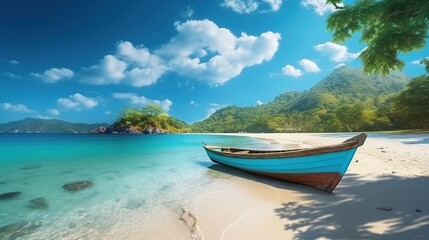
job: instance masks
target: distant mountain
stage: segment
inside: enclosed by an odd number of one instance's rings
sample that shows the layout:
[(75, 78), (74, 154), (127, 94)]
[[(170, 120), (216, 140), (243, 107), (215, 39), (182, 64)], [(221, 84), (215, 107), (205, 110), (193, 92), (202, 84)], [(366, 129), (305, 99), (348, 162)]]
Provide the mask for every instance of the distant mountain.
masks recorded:
[(9, 122), (8, 123), (0, 124), (0, 133), (88, 133), (92, 130), (98, 127), (103, 126), (107, 126), (110, 124), (104, 123), (89, 124), (79, 123), (72, 123), (60, 120), (54, 119), (45, 119), (27, 118), (22, 120)]
[(260, 106), (250, 107), (242, 107), (230, 106), (219, 110), (207, 119), (193, 124), (192, 129), (197, 132), (296, 132), (311, 131), (315, 132), (338, 131), (377, 130), (393, 128), (390, 113), (392, 105), (392, 99), (405, 88), (410, 79), (402, 73), (395, 72), (388, 76), (370, 75), (364, 74), (362, 70), (342, 67), (337, 69), (309, 90), (302, 92), (287, 92), (280, 95), (271, 102)]

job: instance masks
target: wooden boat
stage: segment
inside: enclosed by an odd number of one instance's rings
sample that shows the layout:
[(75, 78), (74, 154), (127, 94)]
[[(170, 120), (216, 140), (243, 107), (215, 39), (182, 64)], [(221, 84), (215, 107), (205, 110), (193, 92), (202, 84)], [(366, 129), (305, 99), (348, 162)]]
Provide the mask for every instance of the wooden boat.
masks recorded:
[(329, 192), (333, 191), (340, 181), (345, 173), (358, 147), (363, 145), (367, 135), (363, 133), (338, 144), (318, 147), (284, 150), (256, 150), (206, 145), (203, 146), (211, 160), (216, 163), (222, 164), (246, 171), (259, 174), (278, 179), (306, 185)]

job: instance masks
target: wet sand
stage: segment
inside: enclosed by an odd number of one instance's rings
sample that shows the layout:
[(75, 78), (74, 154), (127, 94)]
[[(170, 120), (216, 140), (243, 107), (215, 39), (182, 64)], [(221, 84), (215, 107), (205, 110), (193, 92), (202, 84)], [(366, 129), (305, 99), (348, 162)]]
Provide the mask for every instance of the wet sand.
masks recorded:
[[(407, 137), (399, 136), (380, 137), (376, 135), (370, 135), (364, 145), (359, 148), (346, 174), (332, 194), (308, 187), (291, 183), (283, 182), (242, 172), (218, 165), (211, 166), (207, 174), (214, 177), (216, 184), (211, 185), (194, 200), (189, 210), (196, 218), (198, 230), (206, 240), (219, 239), (225, 240), (234, 239), (401, 239), (429, 239), (429, 143), (421, 137)], [(328, 134), (239, 134), (291, 146), (315, 146), (339, 143), (348, 138), (344, 136)], [(428, 134), (420, 136), (428, 138)]]

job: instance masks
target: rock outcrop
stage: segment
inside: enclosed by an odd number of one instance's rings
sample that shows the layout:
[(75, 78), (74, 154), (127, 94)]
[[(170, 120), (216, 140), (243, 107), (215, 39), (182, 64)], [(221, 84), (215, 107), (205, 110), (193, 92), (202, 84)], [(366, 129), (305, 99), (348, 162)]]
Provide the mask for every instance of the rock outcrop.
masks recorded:
[(140, 127), (132, 126), (128, 126), (117, 124), (112, 124), (112, 125), (106, 128), (107, 127), (99, 127), (95, 129), (92, 130), (91, 133), (96, 134), (162, 134), (166, 132), (164, 130), (154, 126), (148, 125), (143, 128), (143, 131)]

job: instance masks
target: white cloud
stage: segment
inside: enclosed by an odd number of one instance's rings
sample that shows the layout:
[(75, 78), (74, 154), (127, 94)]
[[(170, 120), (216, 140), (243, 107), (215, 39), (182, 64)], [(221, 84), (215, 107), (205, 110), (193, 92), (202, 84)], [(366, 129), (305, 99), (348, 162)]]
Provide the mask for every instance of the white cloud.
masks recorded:
[(97, 85), (116, 84), (120, 83), (125, 77), (125, 71), (127, 67), (127, 63), (118, 59), (112, 55), (106, 55), (99, 63), (98, 65), (94, 65), (88, 68), (83, 68), (81, 75), (82, 75), (80, 81), (86, 83)]
[(124, 72), (126, 77), (125, 80), (128, 83), (133, 86), (138, 87), (146, 86), (154, 84), (165, 72), (167, 68), (159, 57), (150, 53), (148, 49), (141, 46), (134, 47), (132, 43), (127, 41), (125, 41), (118, 44), (117, 49), (117, 56), (125, 62), (129, 64), (130, 67)]
[(33, 112), (35, 112), (31, 110), (26, 106), (22, 104), (13, 104), (5, 102), (5, 103), (0, 104), (0, 105), (3, 110), (7, 110), (9, 111), (25, 113)]
[(278, 50), (280, 33), (265, 32), (258, 36), (251, 36), (244, 33), (237, 37), (228, 29), (218, 27), (214, 22), (207, 20), (189, 20), (182, 23), (178, 22), (174, 23), (178, 34), (168, 42), (153, 52), (142, 46), (135, 46), (130, 42), (125, 41), (118, 43), (116, 55), (106, 55), (99, 64), (82, 70), (80, 82), (99, 85), (126, 83), (135, 87), (139, 87), (152, 85), (167, 72), (174, 72), (180, 75), (199, 80), (215, 85), (222, 84), (239, 75), (244, 68), (256, 65), (271, 59)]
[(191, 20), (184, 23), (180, 23), (176, 24), (178, 35), (162, 48), (154, 52), (167, 61), (170, 70), (184, 76), (205, 81), (211, 84), (222, 84), (239, 75), (243, 69), (270, 60), (276, 52), (279, 46), (280, 34), (271, 32), (262, 33), (259, 37), (254, 36), (250, 36), (244, 33), (239, 37), (234, 36), (228, 29), (218, 27), (216, 24), (208, 20)]
[[(249, 14), (256, 11), (256, 10), (261, 9), (261, 12), (268, 12), (270, 11), (274, 12), (279, 10), (282, 3), (282, 0), (224, 0), (222, 4), (220, 5), (229, 8), (235, 12), (236, 12), (240, 14)], [(265, 8), (269, 8), (268, 10)]]
[(328, 42), (314, 46), (314, 49), (329, 57), (331, 61), (338, 62), (344, 62), (352, 59), (356, 59), (360, 54), (360, 52), (356, 53), (349, 53), (347, 47), (342, 45), (336, 44), (331, 42)]
[(263, 101), (257, 100), (257, 102), (256, 102), (258, 106), (265, 104), (262, 102)]
[(20, 62), (16, 60), (9, 60), (10, 65), (11, 64), (16, 65), (20, 64)]
[(195, 101), (193, 100), (192, 100), (188, 103), (191, 105), (196, 105)]
[(192, 17), (194, 13), (194, 9), (192, 5), (188, 4), (190, 5), (187, 5), (186, 10), (182, 13), (182, 17), (185, 18), (190, 18)]
[(53, 119), (53, 117), (39, 114), (33, 116), (35, 117), (35, 118), (48, 120)]
[(103, 113), (107, 116), (111, 115), (113, 113), (110, 111), (106, 111)]
[(422, 59), (416, 60), (411, 62), (412, 64), (424, 66), (425, 65), (420, 62), (424, 59), (429, 59), (429, 57), (427, 57)]
[(243, 14), (248, 14), (253, 12), (257, 10), (258, 6), (258, 2), (254, 0), (224, 0), (224, 3), (223, 1), (222, 6), (229, 8), (238, 13)]
[(299, 61), (300, 66), (307, 72), (314, 73), (320, 72), (321, 70), (316, 63), (308, 59), (303, 59)]
[[(313, 8), (316, 13), (321, 16), (322, 16), (326, 13), (330, 13), (335, 11), (336, 10), (334, 6), (332, 4), (328, 4), (327, 5), (326, 0), (301, 0), (301, 5), (307, 8)], [(343, 6), (343, 4), (339, 4), (339, 6)]]
[(91, 109), (97, 106), (99, 102), (95, 99), (87, 97), (79, 93), (74, 93), (76, 94), (71, 95), (67, 98), (59, 98), (57, 101), (58, 104), (65, 108), (79, 111), (83, 109)]
[(59, 110), (57, 109), (47, 109), (46, 111), (49, 115), (56, 116), (60, 115), (61, 114)]
[(155, 104), (160, 106), (164, 111), (168, 112), (173, 103), (168, 99), (160, 100), (154, 99), (150, 99), (143, 96), (139, 96), (133, 93), (114, 93), (113, 96), (114, 98), (124, 100), (128, 100), (130, 104), (140, 106), (145, 106), (149, 104)]
[(272, 11), (274, 12), (279, 10), (282, 3), (282, 0), (264, 0), (262, 1), (270, 5)]
[(74, 76), (74, 72), (71, 70), (67, 68), (50, 68), (52, 69), (45, 70), (43, 74), (35, 73), (31, 73), (31, 75), (38, 78), (47, 83), (55, 83), (61, 80), (66, 79), (72, 78)]
[(290, 65), (286, 65), (286, 66), (282, 68), (282, 73), (285, 75), (290, 76), (295, 78), (299, 77), (303, 75), (302, 71), (300, 69), (296, 69), (295, 67)]
[(345, 63), (341, 63), (337, 65), (333, 68), (336, 69), (337, 69), (341, 67), (346, 66), (346, 64)]

